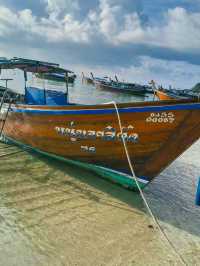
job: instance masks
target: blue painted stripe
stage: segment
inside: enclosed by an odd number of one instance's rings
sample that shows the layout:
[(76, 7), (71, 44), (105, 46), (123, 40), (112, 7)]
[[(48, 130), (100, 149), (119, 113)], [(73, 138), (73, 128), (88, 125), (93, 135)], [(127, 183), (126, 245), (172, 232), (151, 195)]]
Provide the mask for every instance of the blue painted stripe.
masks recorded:
[[(43, 114), (51, 115), (78, 114), (86, 114), (84, 115), (91, 114), (111, 114), (116, 113), (116, 112), (115, 108), (101, 109), (88, 109), (72, 110), (74, 109), (68, 110), (44, 109), (22, 109), (13, 107), (12, 109), (11, 107), (11, 111), (19, 113)], [(136, 107), (128, 107), (120, 108), (118, 109), (120, 113), (140, 113), (145, 112), (166, 111), (187, 110), (200, 110), (200, 103), (194, 103), (192, 104), (178, 104), (174, 105), (156, 106)]]

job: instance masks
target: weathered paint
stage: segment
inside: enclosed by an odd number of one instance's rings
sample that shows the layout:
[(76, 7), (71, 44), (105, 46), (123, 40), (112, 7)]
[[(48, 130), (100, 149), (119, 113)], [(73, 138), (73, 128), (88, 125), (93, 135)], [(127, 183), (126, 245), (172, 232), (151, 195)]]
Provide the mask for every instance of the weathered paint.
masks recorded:
[[(120, 132), (119, 123), (113, 103), (107, 105), (85, 106), (78, 105), (60, 106), (45, 106), (13, 105), (5, 124), (4, 135), (41, 151), (61, 157), (69, 160), (104, 168), (103, 172), (115, 171), (125, 175), (132, 175), (127, 160), (122, 141), (120, 139)], [(165, 103), (160, 102), (138, 103), (127, 103), (118, 105), (123, 129), (126, 136), (128, 151), (137, 177), (146, 176), (149, 182), (162, 171), (200, 137), (200, 103), (196, 101), (173, 101)], [(110, 131), (106, 138), (99, 135), (101, 131), (105, 134), (104, 129), (109, 127)], [(158, 119), (157, 122), (149, 122), (149, 116)], [(133, 134), (138, 134), (134, 141), (128, 141)], [(58, 134), (58, 129), (64, 129), (63, 134)], [(69, 129), (70, 134), (65, 134), (65, 128)]]

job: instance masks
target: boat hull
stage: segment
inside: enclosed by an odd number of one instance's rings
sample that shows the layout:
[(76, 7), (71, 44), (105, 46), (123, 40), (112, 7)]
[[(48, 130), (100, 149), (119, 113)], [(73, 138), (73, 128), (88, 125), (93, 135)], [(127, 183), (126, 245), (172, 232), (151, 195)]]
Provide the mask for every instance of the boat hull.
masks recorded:
[[(108, 105), (86, 106), (62, 106), (58, 107), (42, 106), (13, 105), (7, 117), (3, 132), (5, 139), (22, 144), (44, 153), (68, 160), (70, 162), (77, 162), (81, 165), (86, 165), (97, 172), (110, 176), (121, 176), (121, 180), (125, 180), (123, 184), (127, 185), (127, 178), (130, 182), (129, 187), (135, 187), (134, 182), (131, 177), (131, 173), (122, 141), (122, 137), (118, 119), (113, 104)], [(156, 176), (198, 139), (200, 135), (200, 103), (191, 103), (185, 102), (178, 104), (172, 102), (164, 105), (158, 102), (153, 103), (127, 104), (120, 104), (119, 109), (123, 130), (123, 136), (126, 141), (129, 154), (136, 175), (144, 186)], [(121, 183), (118, 177), (113, 178), (114, 181)]]
[(110, 90), (116, 92), (123, 92), (132, 94), (143, 95), (148, 92), (147, 91), (147, 90), (141, 87), (139, 88), (133, 86), (129, 88), (126, 88), (118, 86), (113, 86), (99, 82), (95, 82), (96, 87), (97, 89)]
[(175, 98), (169, 95), (165, 92), (163, 91), (157, 90), (155, 93), (159, 100), (163, 101), (164, 100), (174, 100)]
[(88, 77), (83, 77), (82, 79), (82, 83), (86, 84), (87, 85), (94, 85), (94, 80)]

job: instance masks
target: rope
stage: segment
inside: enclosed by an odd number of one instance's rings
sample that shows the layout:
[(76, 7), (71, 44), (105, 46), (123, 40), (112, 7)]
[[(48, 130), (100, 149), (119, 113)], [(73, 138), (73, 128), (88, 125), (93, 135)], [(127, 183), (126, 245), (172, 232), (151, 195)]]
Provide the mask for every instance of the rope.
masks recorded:
[(116, 112), (120, 129), (123, 144), (126, 155), (128, 162), (132, 175), (133, 180), (134, 180), (145, 205), (157, 229), (158, 227), (159, 231), (164, 238), (168, 243), (170, 247), (173, 251), (179, 258), (183, 265), (187, 265), (187, 264), (182, 256), (177, 250), (162, 228), (156, 217), (154, 215), (147, 201), (141, 188), (140, 187), (139, 182), (135, 174), (135, 172), (133, 168), (133, 165), (130, 158), (127, 146), (123, 133), (121, 120), (119, 112), (117, 105), (115, 101), (111, 101), (113, 102), (105, 103), (106, 104), (113, 104), (116, 110)]
[(0, 139), (1, 139), (4, 127), (5, 127), (7, 118), (8, 117), (8, 113), (9, 113), (12, 102), (10, 97), (9, 101), (10, 99), (9, 105), (7, 109), (5, 117), (2, 123), (2, 126), (0, 130)]

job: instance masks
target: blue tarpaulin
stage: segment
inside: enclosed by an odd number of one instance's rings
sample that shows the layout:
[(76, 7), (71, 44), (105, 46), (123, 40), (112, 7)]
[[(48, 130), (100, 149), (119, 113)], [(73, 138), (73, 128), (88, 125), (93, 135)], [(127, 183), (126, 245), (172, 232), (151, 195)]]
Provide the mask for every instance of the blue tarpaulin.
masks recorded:
[(47, 90), (41, 89), (34, 87), (27, 87), (26, 90), (25, 97), (25, 101), (27, 104), (34, 105), (66, 105), (67, 103), (66, 95), (64, 92), (51, 90)]
[(33, 87), (27, 87), (25, 91), (25, 100), (26, 104), (35, 105), (44, 105), (45, 103), (45, 94), (44, 90)]
[(66, 98), (66, 94), (60, 91), (46, 90), (46, 104), (49, 105), (65, 105), (67, 102)]

